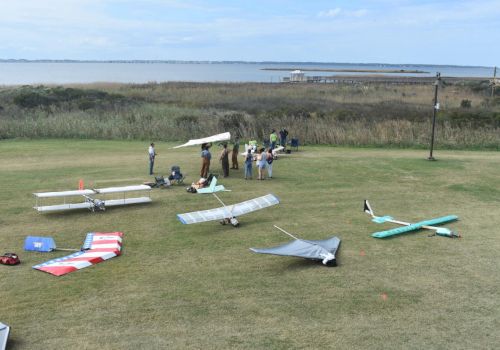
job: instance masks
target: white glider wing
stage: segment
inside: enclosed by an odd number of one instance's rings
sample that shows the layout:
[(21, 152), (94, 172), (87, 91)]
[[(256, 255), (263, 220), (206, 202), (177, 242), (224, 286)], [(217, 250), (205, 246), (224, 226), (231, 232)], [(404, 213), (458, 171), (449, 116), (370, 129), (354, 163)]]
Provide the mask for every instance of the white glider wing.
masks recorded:
[(178, 148), (196, 145), (200, 145), (204, 143), (206, 143), (224, 141), (230, 140), (231, 137), (230, 132), (227, 132), (223, 133), (204, 138), (190, 140), (186, 143), (172, 148)]
[(236, 204), (218, 208), (207, 210), (188, 213), (180, 214), (177, 215), (178, 219), (184, 224), (189, 224), (226, 219), (246, 214), (264, 208), (279, 204), (279, 198), (272, 194), (267, 194), (267, 195), (260, 197)]

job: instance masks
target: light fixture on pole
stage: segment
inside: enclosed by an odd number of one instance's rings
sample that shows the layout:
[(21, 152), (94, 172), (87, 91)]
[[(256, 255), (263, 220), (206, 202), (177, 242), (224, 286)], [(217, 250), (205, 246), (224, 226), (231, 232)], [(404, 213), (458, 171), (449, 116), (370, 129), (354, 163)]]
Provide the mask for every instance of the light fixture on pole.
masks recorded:
[(434, 140), (435, 134), (435, 130), (436, 114), (439, 109), (438, 94), (438, 90), (441, 79), (440, 73), (438, 71), (436, 74), (436, 80), (434, 84), (435, 88), (434, 99), (434, 103), (433, 114), (432, 125), (431, 140), (430, 153), (428, 159), (429, 160), (436, 160), (433, 156)]

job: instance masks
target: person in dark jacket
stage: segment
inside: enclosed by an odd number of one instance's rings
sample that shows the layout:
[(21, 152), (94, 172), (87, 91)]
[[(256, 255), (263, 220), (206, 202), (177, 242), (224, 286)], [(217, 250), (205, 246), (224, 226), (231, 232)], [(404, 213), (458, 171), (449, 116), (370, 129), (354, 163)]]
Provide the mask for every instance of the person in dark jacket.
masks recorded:
[(220, 156), (220, 160), (222, 164), (223, 176), (224, 178), (229, 176), (229, 152), (227, 149), (227, 143), (224, 143), (223, 145), (223, 149)]

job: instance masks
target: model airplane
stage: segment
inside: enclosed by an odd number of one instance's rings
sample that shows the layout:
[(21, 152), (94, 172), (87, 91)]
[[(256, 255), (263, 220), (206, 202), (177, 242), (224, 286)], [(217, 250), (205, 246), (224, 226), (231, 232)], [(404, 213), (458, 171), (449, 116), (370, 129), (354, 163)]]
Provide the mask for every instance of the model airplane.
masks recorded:
[(206, 143), (210, 143), (222, 141), (227, 141), (231, 139), (231, 137), (230, 132), (227, 132), (223, 133), (204, 138), (190, 140), (186, 143), (172, 148), (178, 148), (196, 145), (200, 145)]
[(399, 227), (391, 230), (376, 232), (372, 234), (372, 237), (379, 238), (385, 238), (421, 229), (426, 229), (433, 230), (435, 235), (456, 238), (461, 236), (447, 228), (431, 226), (457, 220), (459, 216), (452, 215), (436, 218), (415, 223), (411, 223), (395, 220), (390, 216), (375, 216), (373, 211), (370, 206), (369, 202), (365, 199), (364, 204), (364, 212), (372, 216), (372, 221), (378, 223), (390, 222), (396, 224), (403, 225), (403, 227)]
[(77, 270), (91, 266), (119, 255), (121, 254), (121, 250), (123, 233), (119, 232), (103, 233), (94, 232), (87, 234), (82, 250), (67, 256), (51, 260), (41, 264), (33, 266), (33, 268), (58, 276), (60, 276)]
[(217, 185), (217, 178), (214, 176), (212, 179), (212, 180), (209, 187), (201, 188), (197, 189), (197, 193), (202, 194), (214, 194), (215, 196), (215, 192), (228, 191), (223, 185)]
[(183, 224), (190, 224), (211, 221), (215, 221), (219, 220), (221, 224), (225, 225), (229, 223), (235, 227), (239, 227), (239, 223), (236, 217), (261, 209), (278, 204), (280, 200), (275, 195), (270, 194), (233, 205), (226, 206), (214, 192), (213, 194), (223, 206), (219, 208), (176, 215)]
[(256, 253), (274, 255), (299, 257), (313, 260), (322, 261), (323, 264), (329, 266), (336, 266), (336, 256), (335, 256), (340, 244), (340, 239), (335, 236), (325, 240), (302, 240), (287, 232), (274, 224), (274, 227), (293, 238), (294, 238), (294, 241), (276, 247), (259, 249), (257, 248), (250, 248), (250, 250)]
[[(104, 211), (107, 207), (152, 202), (150, 195), (151, 187), (146, 185), (136, 185), (134, 186), (112, 187), (97, 189), (86, 189), (70, 191), (33, 193), (36, 199), (34, 209), (40, 212), (49, 212), (79, 209), (88, 209), (92, 211)], [(63, 204), (49, 205), (41, 205), (41, 201), (48, 198), (57, 198), (63, 200)], [(140, 192), (147, 191), (147, 196), (128, 198), (126, 197), (127, 193), (134, 192)], [(114, 195), (116, 198), (105, 199), (105, 195)], [(79, 198), (78, 202), (73, 198)], [(68, 198), (72, 201), (67, 203)], [(101, 199), (96, 197), (101, 195)]]

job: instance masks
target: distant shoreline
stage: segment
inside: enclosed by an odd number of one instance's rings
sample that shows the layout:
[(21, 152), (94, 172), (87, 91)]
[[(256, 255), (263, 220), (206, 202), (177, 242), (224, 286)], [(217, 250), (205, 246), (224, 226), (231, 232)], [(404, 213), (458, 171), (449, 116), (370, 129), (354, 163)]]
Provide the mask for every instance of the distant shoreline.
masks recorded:
[(314, 65), (319, 66), (323, 65), (366, 66), (401, 66), (412, 67), (416, 66), (421, 67), (450, 67), (473, 68), (494, 68), (489, 66), (475, 65), (437, 64), (399, 63), (382, 63), (378, 62), (370, 63), (326, 62), (316, 62), (280, 61), (246, 61), (230, 60), (226, 61), (222, 60), (218, 61), (206, 60), (119, 60), (88, 60), (66, 59), (12, 59), (0, 58), (0, 63), (113, 63), (136, 64), (251, 64), (274, 65)]
[(413, 70), (399, 69), (401, 70), (393, 69), (388, 70), (380, 69), (337, 69), (323, 68), (325, 69), (319, 68), (296, 68), (290, 67), (292, 68), (261, 68), (261, 70), (274, 71), (291, 71), (298, 70), (302, 71), (321, 72), (339, 72), (362, 73), (386, 73), (391, 74), (396, 73), (402, 73), (409, 74), (407, 73), (416, 74), (429, 74), (430, 72), (418, 70)]

